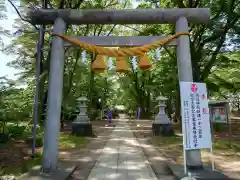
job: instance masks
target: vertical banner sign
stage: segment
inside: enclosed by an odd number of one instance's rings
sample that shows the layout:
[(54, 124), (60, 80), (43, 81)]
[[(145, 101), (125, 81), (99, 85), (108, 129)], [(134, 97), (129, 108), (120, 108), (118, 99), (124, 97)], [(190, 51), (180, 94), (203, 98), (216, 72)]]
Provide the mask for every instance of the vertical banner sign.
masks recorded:
[(180, 82), (181, 104), (181, 114), (182, 116), (183, 130), (184, 146), (185, 150), (197, 149), (206, 148), (211, 148), (212, 144), (211, 143), (211, 136), (209, 116), (209, 112), (207, 95), (207, 91), (206, 84), (204, 83), (184, 82)]

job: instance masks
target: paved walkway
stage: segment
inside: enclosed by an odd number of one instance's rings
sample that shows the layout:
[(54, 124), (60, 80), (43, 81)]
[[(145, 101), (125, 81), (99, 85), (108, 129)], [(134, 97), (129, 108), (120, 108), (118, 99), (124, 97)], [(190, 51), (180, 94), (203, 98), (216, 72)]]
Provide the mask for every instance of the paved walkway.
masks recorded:
[(118, 123), (113, 131), (109, 140), (102, 151), (102, 153), (99, 158), (97, 162), (93, 168), (87, 180), (158, 180), (152, 169), (146, 157), (141, 149), (128, 124), (126, 119), (119, 119)]

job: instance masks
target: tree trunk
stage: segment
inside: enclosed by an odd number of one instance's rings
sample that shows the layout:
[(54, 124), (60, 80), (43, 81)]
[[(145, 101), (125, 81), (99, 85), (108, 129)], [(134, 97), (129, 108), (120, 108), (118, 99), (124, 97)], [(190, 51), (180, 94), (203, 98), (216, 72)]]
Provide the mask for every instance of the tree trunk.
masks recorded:
[[(41, 65), (41, 69), (40, 76), (41, 78), (39, 86), (39, 109), (38, 113), (39, 121), (40, 123), (44, 123), (44, 120), (46, 116), (47, 99), (48, 93), (48, 84), (47, 87), (46, 91), (45, 89), (45, 84), (49, 75), (50, 64), (51, 54), (51, 50), (49, 50), (45, 63), (42, 63)], [(51, 47), (51, 42), (49, 46)], [(45, 73), (47, 74), (44, 74)]]
[(172, 115), (173, 111), (172, 104), (172, 96), (170, 96), (168, 97), (167, 106), (167, 112), (168, 116), (172, 122)]
[[(92, 114), (93, 100), (92, 95), (93, 97), (93, 90), (92, 92), (94, 85), (94, 72), (93, 72), (91, 67), (90, 68), (90, 80), (89, 84), (88, 97), (89, 102), (88, 107), (88, 113), (91, 121), (92, 119)], [(92, 66), (92, 64), (96, 58), (96, 56), (92, 55), (91, 58), (91, 64), (90, 66)]]

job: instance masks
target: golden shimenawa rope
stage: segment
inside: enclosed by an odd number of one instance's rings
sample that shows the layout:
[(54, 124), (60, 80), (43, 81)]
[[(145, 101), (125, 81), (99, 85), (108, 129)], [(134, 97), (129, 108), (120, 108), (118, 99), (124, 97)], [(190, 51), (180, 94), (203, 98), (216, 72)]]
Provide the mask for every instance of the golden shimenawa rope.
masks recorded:
[(79, 46), (84, 49), (91, 52), (112, 57), (129, 56), (142, 56), (148, 51), (163, 45), (168, 43), (174, 39), (175, 39), (181, 35), (186, 35), (190, 36), (190, 33), (188, 32), (180, 32), (176, 34), (171, 36), (164, 39), (158, 40), (152, 43), (153, 44), (143, 45), (138, 47), (124, 48), (107, 48), (100, 46), (98, 46), (82, 42), (78, 40), (74, 39), (67, 35), (61, 34), (51, 34), (54, 36), (60, 37), (67, 41), (68, 41), (73, 44)]

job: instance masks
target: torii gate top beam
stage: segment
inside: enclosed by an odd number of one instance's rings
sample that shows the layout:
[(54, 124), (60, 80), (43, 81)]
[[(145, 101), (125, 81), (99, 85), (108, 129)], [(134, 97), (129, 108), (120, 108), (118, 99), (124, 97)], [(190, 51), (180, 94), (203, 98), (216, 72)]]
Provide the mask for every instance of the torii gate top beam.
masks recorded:
[(28, 16), (33, 24), (53, 24), (57, 17), (62, 18), (66, 23), (71, 24), (168, 24), (175, 23), (180, 17), (184, 17), (191, 23), (202, 23), (204, 24), (210, 22), (210, 8), (181, 8), (163, 9), (157, 8), (159, 9), (133, 9), (111, 10), (87, 9), (88, 10), (70, 9), (43, 9), (33, 10), (28, 12)]

